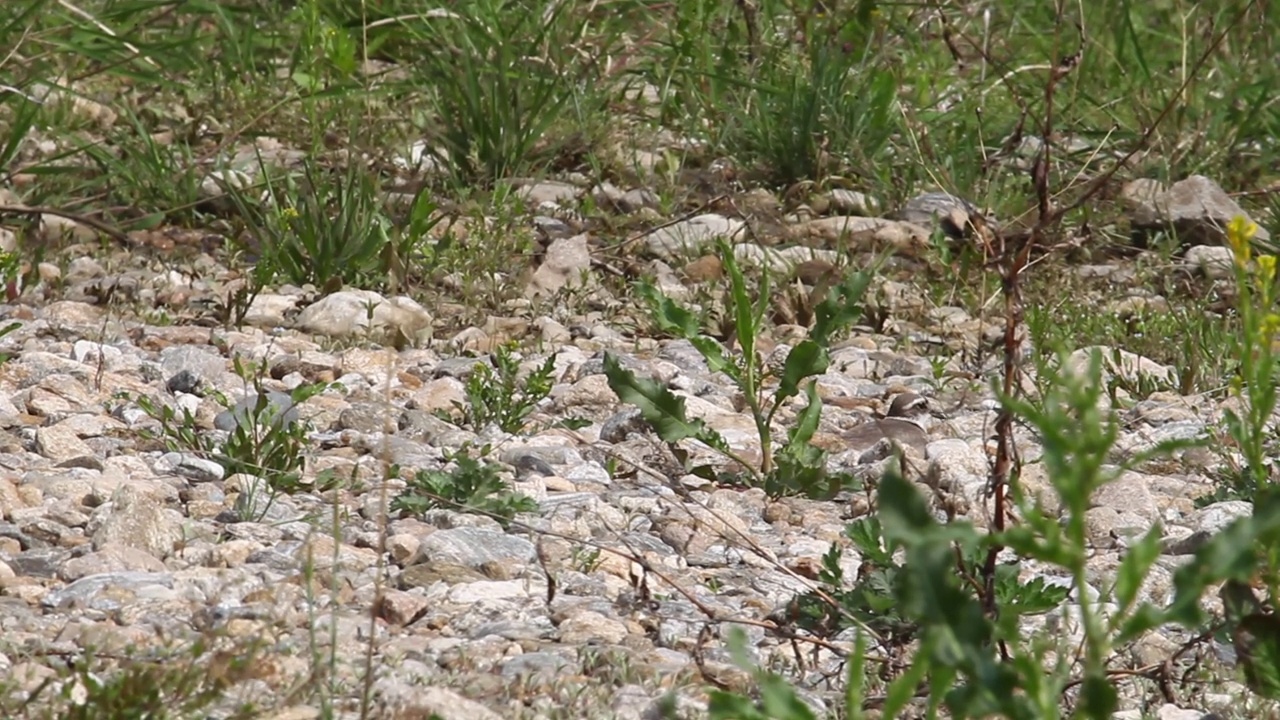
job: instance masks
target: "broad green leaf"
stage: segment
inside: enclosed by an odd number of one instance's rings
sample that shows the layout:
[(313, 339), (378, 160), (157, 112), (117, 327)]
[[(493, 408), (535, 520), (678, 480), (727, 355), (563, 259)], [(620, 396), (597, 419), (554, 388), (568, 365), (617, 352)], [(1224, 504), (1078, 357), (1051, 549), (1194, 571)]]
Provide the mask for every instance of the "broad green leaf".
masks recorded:
[(823, 404), (817, 392), (816, 382), (810, 382), (806, 389), (808, 402), (805, 408), (799, 413), (792, 428), (789, 432), (788, 447), (800, 447), (812, 451), (811, 456), (820, 461), (822, 453), (809, 444), (819, 426)]
[(797, 394), (800, 382), (805, 378), (824, 373), (829, 365), (829, 357), (825, 348), (810, 339), (805, 339), (791, 349), (787, 356), (779, 386), (774, 395), (775, 403), (779, 403)]
[(689, 342), (700, 352), (706, 361), (711, 372), (723, 372), (730, 376), (737, 383), (741, 375), (737, 365), (727, 356), (724, 347), (716, 339), (703, 335), (689, 337)]
[(1114, 682), (1103, 674), (1090, 674), (1085, 677), (1080, 689), (1080, 704), (1077, 710), (1077, 715), (1086, 718), (1110, 718), (1118, 706), (1118, 693)]
[(865, 679), (866, 639), (864, 632), (858, 632), (855, 639), (854, 649), (847, 659), (846, 668), (846, 683), (844, 703), (845, 707), (845, 717), (851, 720), (856, 720), (864, 716), (862, 709)]
[(1225, 582), (1219, 593), (1219, 597), (1222, 601), (1226, 620), (1231, 623), (1239, 623), (1246, 615), (1259, 613), (1263, 610), (1250, 584), (1233, 579)]
[(891, 471), (881, 481), (879, 490), (880, 518), (885, 539), (895, 544), (907, 544), (920, 539), (920, 532), (932, 529), (936, 524), (918, 490), (897, 473)]
[(870, 515), (852, 521), (846, 525), (844, 533), (854, 544), (865, 561), (884, 567), (892, 564), (892, 553), (884, 548), (881, 543), (882, 532), (879, 518), (875, 515)]
[(935, 669), (928, 653), (918, 652), (913, 657), (912, 662), (905, 672), (900, 675), (891, 682), (886, 692), (881, 717), (888, 718), (897, 718), (902, 716), (902, 712), (915, 695), (920, 682), (926, 679)]
[(637, 406), (646, 420), (664, 442), (671, 443), (690, 438), (703, 439), (711, 432), (701, 420), (687, 420), (684, 399), (677, 396), (665, 387), (653, 380), (637, 378), (634, 373), (623, 367), (612, 353), (607, 353), (604, 362), (604, 369), (610, 386), (622, 401)]
[(1113, 644), (1117, 646), (1121, 646), (1139, 637), (1160, 625), (1163, 621), (1162, 615), (1155, 607), (1144, 603), (1139, 607), (1126, 619), (1114, 637)]

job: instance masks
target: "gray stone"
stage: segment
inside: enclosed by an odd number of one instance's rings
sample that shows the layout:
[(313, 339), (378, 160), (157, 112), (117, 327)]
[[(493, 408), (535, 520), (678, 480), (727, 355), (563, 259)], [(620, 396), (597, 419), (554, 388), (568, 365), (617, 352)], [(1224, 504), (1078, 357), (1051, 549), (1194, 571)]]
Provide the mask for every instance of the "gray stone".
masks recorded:
[(266, 391), (266, 405), (259, 410), (258, 406), (261, 396), (253, 392), (237, 402), (235, 406), (220, 413), (215, 417), (214, 424), (215, 428), (229, 432), (240, 426), (252, 426), (282, 423), (288, 425), (298, 422), (298, 410), (291, 397), (287, 394), (275, 391)]
[(171, 573), (159, 572), (126, 571), (94, 574), (79, 579), (61, 589), (50, 592), (40, 601), (44, 607), (52, 609), (65, 609), (75, 606), (84, 606), (104, 610), (117, 609), (131, 597), (162, 594), (174, 587), (174, 577)]
[[(1131, 208), (1131, 224), (1139, 234), (1162, 230), (1174, 233), (1183, 245), (1218, 245), (1226, 240), (1226, 227), (1237, 215), (1251, 220), (1246, 212), (1213, 180), (1204, 176), (1193, 175), (1174, 184), (1162, 192), (1157, 192), (1150, 181), (1127, 187), (1122, 195)], [(1254, 240), (1264, 245), (1270, 246), (1270, 233), (1259, 225)]]
[(590, 282), (591, 258), (586, 233), (566, 238), (554, 240), (548, 246), (542, 263), (535, 271), (525, 290), (526, 297), (551, 296), (566, 288), (574, 288)]
[(541, 181), (519, 187), (516, 194), (532, 207), (535, 208), (546, 203), (558, 205), (564, 203), (574, 201), (580, 193), (580, 189), (572, 184), (553, 181)]
[(43, 456), (59, 463), (87, 456), (91, 457), (95, 454), (92, 449), (80, 439), (73, 428), (62, 423), (38, 428), (36, 434), (36, 449)]
[(399, 429), (401, 413), (393, 406), (383, 403), (356, 403), (339, 412), (338, 427), (368, 434), (388, 432), (394, 433)]
[(551, 680), (573, 667), (573, 660), (552, 652), (533, 652), (519, 655), (508, 660), (502, 664), (500, 672), (503, 677), (512, 680), (521, 680), (531, 678), (539, 680)]
[(697, 255), (707, 250), (717, 238), (735, 239), (745, 226), (742, 221), (715, 214), (702, 214), (659, 229), (644, 238), (645, 246), (651, 254), (668, 261), (675, 261), (686, 255)]
[[(227, 360), (220, 354), (211, 348), (187, 345), (174, 345), (161, 351), (160, 362), (163, 375), (167, 380), (167, 384), (176, 384), (180, 386), (187, 384), (197, 388), (203, 383), (214, 383), (227, 371)], [(180, 374), (186, 377), (175, 380)], [(180, 390), (185, 393), (191, 390)]]
[(1225, 246), (1209, 245), (1198, 245), (1187, 249), (1183, 257), (1183, 261), (1188, 267), (1201, 273), (1206, 277), (1213, 280), (1234, 280), (1234, 259), (1232, 251)]
[(144, 550), (115, 544), (107, 544), (97, 551), (66, 561), (60, 570), (59, 577), (70, 582), (95, 574), (137, 571), (152, 573), (164, 573), (166, 568), (163, 563)]
[(899, 220), (926, 227), (938, 226), (948, 235), (956, 238), (965, 237), (971, 218), (981, 215), (980, 210), (971, 202), (961, 197), (945, 192), (929, 192), (914, 197), (893, 215), (893, 219)]
[(157, 462), (157, 471), (171, 472), (196, 482), (215, 482), (223, 479), (225, 475), (225, 470), (223, 466), (215, 461), (187, 453), (169, 452), (161, 456)]
[(70, 552), (60, 548), (39, 548), (26, 550), (11, 558), (7, 562), (14, 572), (20, 575), (47, 578), (56, 578), (62, 566), (70, 556)]
[(483, 705), (444, 688), (436, 687), (422, 687), (418, 682), (410, 682), (389, 676), (379, 678), (374, 684), (374, 692), (381, 703), (392, 711), (392, 715), (399, 717), (434, 717), (440, 720), (502, 720), (502, 716), (490, 710)]
[(525, 539), (489, 529), (469, 527), (458, 527), (432, 533), (422, 538), (414, 564), (445, 562), (476, 568), (488, 563), (529, 563), (536, 555), (533, 543)]
[(122, 485), (109, 503), (95, 510), (91, 526), (96, 524), (96, 530), (92, 533), (93, 547), (99, 550), (108, 545), (115, 544), (144, 551), (157, 558), (167, 557), (182, 538), (181, 520), (173, 517), (155, 498), (136, 489), (131, 485)]
[(828, 193), (828, 199), (832, 209), (839, 214), (858, 215), (875, 215), (879, 208), (879, 202), (874, 198), (860, 192), (842, 188), (835, 188)]
[(398, 579), (398, 587), (402, 589), (421, 588), (429, 588), (437, 583), (445, 583), (449, 585), (482, 581), (486, 579), (482, 573), (470, 567), (454, 563), (439, 561), (433, 561), (428, 563), (405, 566)]

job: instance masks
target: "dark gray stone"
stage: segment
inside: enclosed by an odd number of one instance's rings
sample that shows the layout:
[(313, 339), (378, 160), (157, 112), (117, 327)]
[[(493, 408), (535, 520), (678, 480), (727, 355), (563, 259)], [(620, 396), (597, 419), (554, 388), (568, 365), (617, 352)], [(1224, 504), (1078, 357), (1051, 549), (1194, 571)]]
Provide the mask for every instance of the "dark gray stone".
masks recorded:
[(16, 574), (31, 577), (56, 578), (61, 565), (71, 556), (70, 551), (60, 548), (48, 547), (24, 551), (6, 562)]
[(195, 373), (188, 369), (184, 369), (169, 377), (166, 383), (166, 388), (173, 393), (179, 393), (196, 394), (201, 384), (201, 378)]
[[(214, 425), (217, 429), (230, 432), (239, 426), (252, 425), (255, 419), (255, 414), (260, 395), (256, 393), (250, 393), (233, 407), (220, 413), (215, 417)], [(257, 419), (260, 424), (270, 418), (273, 424), (281, 423), (292, 425), (298, 421), (298, 410), (291, 397), (287, 394), (275, 391), (267, 391), (267, 405)]]

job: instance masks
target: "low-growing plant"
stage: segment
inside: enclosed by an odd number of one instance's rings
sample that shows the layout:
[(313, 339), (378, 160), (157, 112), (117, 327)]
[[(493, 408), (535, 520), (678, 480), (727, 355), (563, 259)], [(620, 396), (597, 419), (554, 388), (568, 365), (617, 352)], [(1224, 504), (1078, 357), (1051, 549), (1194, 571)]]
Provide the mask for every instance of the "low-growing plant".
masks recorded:
[(601, 550), (597, 547), (574, 546), (571, 555), (571, 566), (579, 572), (589, 574), (595, 571), (600, 565), (602, 560)]
[[(302, 384), (290, 391), (287, 405), (276, 403), (261, 382), (267, 368), (263, 366), (247, 366), (237, 357), (233, 362), (236, 373), (252, 384), (255, 401), (246, 407), (237, 406), (220, 393), (214, 393), (219, 402), (232, 413), (234, 423), (225, 440), (220, 441), (199, 429), (191, 411), (183, 407), (180, 415), (172, 405), (141, 395), (130, 398), (161, 426), (159, 436), (171, 450), (192, 453), (219, 463), (223, 467), (224, 479), (238, 473), (254, 478), (243, 490), (244, 502), (237, 507), (245, 520), (262, 518), (278, 496), (308, 490), (323, 491), (331, 488), (337, 479), (326, 475), (319, 484), (306, 484), (302, 478), (309, 442), (310, 424), (289, 416), (290, 412), (303, 402), (329, 388), (327, 383)], [(262, 491), (269, 495), (264, 503), (255, 502)]]
[[(1056, 374), (1048, 395), (1035, 404), (1007, 397), (1001, 399), (1043, 437), (1044, 462), (1063, 511), (1049, 514), (1039, 504), (1014, 493), (1023, 523), (1005, 531), (981, 533), (968, 521), (938, 522), (917, 488), (892, 469), (878, 486), (876, 516), (852, 523), (845, 533), (862, 555), (864, 569), (849, 589), (840, 570), (838, 550), (825, 556), (821, 581), (836, 602), (823, 608), (816, 594), (797, 599), (798, 618), (827, 633), (850, 627), (860, 628), (858, 651), (873, 646), (902, 661), (893, 664), (905, 670), (887, 678), (882, 717), (897, 717), (922, 688), (929, 718), (944, 710), (951, 719), (996, 717), (1038, 720), (1062, 717), (1064, 693), (1079, 683), (1076, 717), (1109, 718), (1116, 708), (1116, 693), (1107, 665), (1114, 651), (1146, 629), (1150, 607), (1138, 602), (1139, 587), (1159, 554), (1159, 526), (1135, 541), (1119, 567), (1113, 593), (1115, 608), (1105, 614), (1084, 589), (1088, 586), (1086, 516), (1094, 491), (1132, 466), (1107, 467), (1119, 427), (1113, 413), (1101, 411), (1100, 357), (1095, 353), (1085, 378)], [(1056, 640), (1028, 636), (1024, 618), (1055, 611), (1068, 599), (1067, 587), (1046, 582), (1048, 574), (1059, 572), (1070, 582), (1072, 615), (1080, 617), (1080, 637)], [(996, 564), (997, 553), (1004, 548), (1047, 569), (1031, 579), (1022, 578), (1017, 564)], [(857, 702), (864, 678), (849, 677), (850, 686)], [(865, 717), (860, 704), (844, 708), (846, 717)], [(1155, 447), (1147, 456), (1166, 455), (1176, 444)], [(722, 696), (717, 707), (728, 707), (742, 699)], [(788, 689), (773, 684), (770, 691), (789, 698)], [(767, 713), (756, 717), (808, 717)], [(1057, 373), (1047, 362), (1040, 370)]]
[[(841, 283), (830, 288), (814, 309), (815, 322), (807, 337), (789, 351), (779, 375), (773, 378), (756, 345), (768, 316), (770, 292), (767, 273), (762, 275), (761, 287), (751, 291), (727, 241), (720, 240), (719, 250), (730, 285), (726, 301), (738, 348), (736, 353), (703, 332), (703, 316), (668, 298), (651, 285), (642, 282), (637, 291), (649, 304), (659, 330), (689, 340), (705, 359), (711, 371), (725, 373), (741, 391), (759, 436), (762, 460), (758, 467), (747, 461), (729, 446), (722, 436), (699, 419), (688, 420), (683, 399), (653, 380), (637, 377), (610, 354), (605, 357), (605, 371), (610, 386), (623, 402), (634, 404), (662, 440), (672, 446), (685, 439), (696, 439), (737, 463), (748, 474), (747, 483), (763, 488), (770, 496), (797, 494), (828, 499), (851, 483), (851, 477), (826, 471), (825, 452), (809, 443), (817, 429), (822, 407), (814, 377), (825, 372), (830, 362), (827, 347), (832, 335), (861, 317), (860, 301), (874, 275), (874, 269), (852, 273)], [(807, 403), (781, 445), (775, 446), (772, 427), (778, 411), (803, 392)], [(693, 468), (693, 472), (711, 479), (716, 476), (710, 467)], [(771, 393), (766, 386), (771, 379), (777, 382)]]
[(498, 346), (491, 356), (492, 366), (486, 362), (477, 362), (465, 384), (465, 403), (454, 402), (463, 423), (478, 431), (492, 424), (507, 433), (517, 433), (524, 429), (528, 418), (536, 406), (550, 393), (555, 373), (555, 354), (549, 355), (541, 365), (523, 378), (520, 377), (519, 359), (510, 343)]
[(417, 515), (438, 508), (483, 514), (493, 518), (506, 527), (517, 513), (536, 512), (537, 502), (523, 494), (510, 490), (501, 476), (500, 465), (485, 459), (491, 448), (484, 446), (475, 458), (466, 448), (446, 456), (446, 462), (454, 464), (450, 470), (419, 470), (407, 482), (405, 490), (392, 500), (391, 511)]
[(128, 111), (128, 127), (114, 133), (110, 144), (98, 142), (84, 144), (80, 150), (99, 167), (101, 190), (110, 195), (116, 203), (143, 215), (129, 223), (132, 229), (153, 229), (166, 222), (191, 222), (195, 220), (195, 209), (199, 203), (201, 178), (199, 167), (189, 146), (183, 143), (167, 144), (155, 138), (142, 119)]
[[(824, 637), (852, 627), (867, 627), (889, 645), (898, 646), (915, 639), (921, 626), (898, 605), (904, 582), (909, 580), (911, 570), (893, 556), (893, 552), (885, 547), (883, 530), (879, 517), (874, 515), (858, 519), (846, 526), (845, 535), (851, 542), (863, 565), (856, 579), (845, 578), (841, 563), (844, 551), (835, 543), (824, 556), (819, 574), (820, 590), (797, 597), (792, 603), (788, 616), (800, 627)], [(997, 610), (1021, 616), (1043, 614), (1059, 606), (1067, 597), (1067, 587), (1047, 584), (1042, 576), (1024, 582), (1019, 579), (1020, 566), (1016, 562), (997, 565), (993, 587)], [(979, 577), (984, 559), (978, 546), (957, 548), (956, 566), (963, 577)], [(832, 598), (837, 602), (837, 609), (830, 605)]]
[(10, 717), (43, 717), (64, 720), (91, 720), (97, 718), (147, 718), (159, 720), (204, 716), (215, 710), (220, 717), (245, 719), (257, 716), (262, 710), (247, 702), (228, 702), (228, 692), (234, 685), (260, 673), (263, 649), (260, 642), (239, 643), (234, 649), (201, 639), (178, 652), (154, 657), (139, 655), (124, 658), (104, 657), (91, 650), (67, 662), (65, 670), (50, 678), (24, 698), (21, 708), (8, 706), (4, 699), (0, 699), (0, 710)]
[(427, 102), (431, 112), (428, 152), (459, 186), (489, 185), (498, 180), (545, 167), (573, 142), (581, 143), (583, 119), (598, 117), (591, 111), (602, 108), (604, 96), (593, 82), (610, 41), (603, 38), (591, 44), (581, 42), (586, 18), (563, 3), (538, 3), (536, 8), (506, 0), (485, 0), (418, 17), (418, 22), (401, 25), (411, 39), (437, 50), (426, 54), (415, 64), (425, 85), (434, 89)]
[(1275, 475), (1274, 453), (1280, 443), (1270, 420), (1276, 407), (1277, 361), (1275, 342), (1280, 332), (1280, 316), (1275, 307), (1278, 298), (1276, 284), (1276, 256), (1268, 254), (1253, 256), (1252, 243), (1257, 231), (1257, 226), (1238, 216), (1227, 228), (1228, 242), (1233, 254), (1240, 330), (1234, 339), (1232, 355), (1239, 361), (1239, 371), (1230, 384), (1232, 394), (1242, 401), (1239, 407), (1225, 409), (1226, 430), (1241, 458), (1236, 472), (1228, 473), (1223, 483), (1203, 503), (1229, 498), (1252, 500), (1264, 489), (1273, 484)]
[[(1032, 344), (1045, 356), (1051, 356), (1062, 348), (1105, 346), (1134, 353), (1173, 368), (1173, 377), (1163, 378), (1150, 374), (1118, 373), (1112, 376), (1109, 391), (1114, 399), (1116, 390), (1123, 390), (1136, 397), (1145, 397), (1157, 389), (1189, 394), (1220, 389), (1235, 371), (1233, 344), (1238, 320), (1207, 313), (1198, 300), (1164, 310), (1151, 310), (1122, 314), (1098, 309), (1095, 304), (1070, 293), (1065, 293), (1053, 302), (1028, 307), (1027, 322)], [(1120, 366), (1119, 357), (1112, 357), (1113, 364)]]
[(335, 171), (323, 169), (308, 160), (300, 176), (272, 177), (272, 171), (264, 165), (261, 169), (265, 194), (260, 201), (250, 195), (250, 190), (230, 182), (223, 184), (246, 230), (252, 236), (260, 262), (267, 264), (274, 273), (295, 284), (313, 284), (328, 293), (382, 274), (386, 271), (391, 224), (382, 207), (375, 177), (354, 163)]
[[(0, 327), (0, 339), (17, 330), (22, 326), (20, 322), (12, 322)], [(0, 365), (11, 359), (11, 354), (6, 352), (0, 352)]]
[[(19, 276), (21, 271), (21, 257), (16, 253), (0, 251), (0, 283), (4, 283), (6, 296), (11, 294), (15, 297), (7, 297), (8, 301), (16, 298), (16, 289), (21, 281)], [(0, 327), (0, 340), (21, 327), (21, 322), (10, 322)], [(0, 365), (12, 358), (9, 353), (0, 353)]]
[[(1236, 487), (1253, 501), (1253, 512), (1217, 532), (1174, 572), (1172, 600), (1166, 605), (1141, 598), (1161, 551), (1162, 528), (1157, 524), (1128, 542), (1111, 584), (1100, 587), (1091, 572), (1088, 521), (1091, 499), (1102, 486), (1145, 462), (1194, 445), (1196, 441), (1167, 441), (1116, 464), (1113, 456), (1120, 426), (1100, 378), (1103, 356), (1095, 350), (1083, 375), (1070, 373), (1064, 359), (1037, 362), (1044, 393), (1035, 401), (1001, 395), (1001, 403), (1038, 435), (1056, 508), (1050, 512), (1012, 476), (1010, 494), (1019, 523), (980, 534), (968, 521), (939, 522), (916, 487), (891, 470), (878, 487), (876, 515), (849, 524), (846, 535), (861, 554), (864, 568), (853, 584), (841, 575), (838, 549), (824, 557), (820, 591), (798, 597), (790, 615), (811, 632), (858, 628), (849, 662), (843, 718), (865, 718), (864, 687), (876, 677), (865, 672), (866, 649), (877, 646), (903, 670), (885, 677), (876, 716), (896, 717), (914, 700), (929, 717), (1043, 720), (1064, 717), (1104, 720), (1119, 709), (1118, 682), (1127, 676), (1113, 663), (1126, 646), (1156, 628), (1183, 627), (1197, 644), (1216, 636), (1231, 642), (1247, 687), (1263, 698), (1280, 700), (1280, 604), (1280, 493), (1271, 482), (1264, 449), (1277, 378), (1270, 344), (1280, 323), (1271, 307), (1275, 260), (1266, 255), (1253, 260), (1249, 242), (1253, 228), (1238, 219), (1228, 230), (1241, 284), (1240, 374), (1232, 389), (1245, 401), (1242, 412), (1230, 412), (1227, 425), (1245, 463)], [(737, 693), (714, 691), (709, 709), (713, 718), (814, 718), (790, 683), (755, 668), (739, 654), (740, 661), (758, 676), (759, 701)], [(1071, 638), (1029, 632), (1023, 619), (1047, 611), (1071, 617)], [(1222, 602), (1223, 617), (1209, 618), (1203, 596), (1215, 588)], [(1028, 579), (1002, 556), (1037, 563), (1040, 573)], [(1058, 575), (1069, 584), (1045, 582)]]

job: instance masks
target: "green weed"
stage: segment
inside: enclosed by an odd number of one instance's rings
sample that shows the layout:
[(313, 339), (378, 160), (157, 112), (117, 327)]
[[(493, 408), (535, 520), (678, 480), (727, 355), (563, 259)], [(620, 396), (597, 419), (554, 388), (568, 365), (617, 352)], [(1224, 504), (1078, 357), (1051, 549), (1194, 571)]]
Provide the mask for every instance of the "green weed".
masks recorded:
[[(662, 440), (673, 445), (685, 439), (697, 439), (745, 468), (749, 484), (763, 488), (772, 496), (792, 494), (831, 498), (851, 481), (848, 477), (827, 473), (824, 452), (810, 444), (819, 422), (822, 404), (812, 377), (825, 373), (829, 363), (827, 346), (832, 336), (861, 317), (860, 301), (870, 283), (874, 270), (854, 273), (828, 291), (815, 308), (815, 322), (806, 338), (789, 351), (772, 393), (765, 389), (769, 371), (756, 347), (767, 318), (770, 298), (767, 272), (760, 288), (749, 289), (728, 242), (719, 240), (719, 252), (730, 282), (727, 306), (739, 352), (728, 351), (718, 340), (703, 333), (703, 317), (666, 297), (652, 286), (642, 283), (637, 292), (648, 301), (659, 330), (689, 340), (702, 355), (713, 373), (723, 372), (740, 388), (757, 429), (763, 461), (757, 468), (739, 456), (718, 433), (699, 420), (687, 419), (683, 399), (651, 380), (638, 378), (611, 355), (606, 355), (605, 370), (610, 386), (623, 402), (634, 404)], [(773, 419), (786, 403), (803, 392), (807, 403), (788, 432), (785, 443), (774, 449)], [(698, 468), (693, 471), (715, 477), (710, 468)]]
[(454, 403), (464, 424), (478, 431), (493, 424), (504, 432), (517, 433), (525, 428), (527, 419), (538, 403), (548, 396), (554, 380), (555, 354), (549, 355), (541, 365), (524, 377), (520, 377), (519, 360), (511, 344), (502, 344), (490, 357), (493, 363), (480, 362), (475, 365), (465, 384), (466, 403)]
[(483, 459), (489, 449), (480, 450), (478, 459), (465, 450), (446, 456), (446, 462), (454, 464), (451, 470), (419, 470), (407, 483), (405, 490), (392, 500), (391, 511), (419, 515), (435, 508), (480, 513), (493, 518), (506, 527), (517, 513), (535, 512), (538, 504), (529, 497), (509, 490), (500, 475), (498, 464)]
[[(301, 384), (288, 394), (288, 407), (279, 407), (271, 401), (261, 379), (266, 369), (245, 366), (238, 357), (234, 361), (235, 372), (252, 384), (257, 401), (242, 410), (221, 395), (216, 396), (227, 410), (235, 410), (236, 422), (226, 439), (220, 442), (199, 429), (191, 412), (184, 408), (180, 416), (171, 405), (140, 395), (129, 398), (161, 425), (158, 435), (172, 451), (193, 453), (221, 464), (226, 478), (240, 473), (253, 478), (243, 492), (243, 503), (236, 506), (246, 520), (262, 519), (278, 495), (331, 489), (332, 477), (316, 485), (303, 482), (302, 475), (309, 446), (309, 424), (285, 416), (286, 412), (327, 389), (330, 385), (323, 383)], [(256, 502), (259, 493), (267, 493), (266, 502)]]

